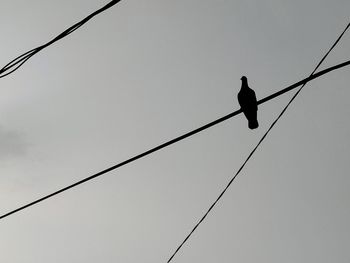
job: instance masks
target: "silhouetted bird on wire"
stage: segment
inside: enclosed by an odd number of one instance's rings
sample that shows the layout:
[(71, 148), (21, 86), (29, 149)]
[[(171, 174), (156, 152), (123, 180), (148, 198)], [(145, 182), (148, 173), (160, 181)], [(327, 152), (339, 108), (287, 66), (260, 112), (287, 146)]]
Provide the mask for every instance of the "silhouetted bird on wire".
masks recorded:
[(248, 121), (248, 126), (250, 129), (254, 129), (258, 128), (259, 125), (257, 119), (257, 112), (258, 108), (257, 101), (255, 93), (253, 89), (249, 88), (247, 78), (248, 77), (242, 76), (241, 79), (242, 82), (241, 89), (238, 94), (238, 101), (244, 114)]

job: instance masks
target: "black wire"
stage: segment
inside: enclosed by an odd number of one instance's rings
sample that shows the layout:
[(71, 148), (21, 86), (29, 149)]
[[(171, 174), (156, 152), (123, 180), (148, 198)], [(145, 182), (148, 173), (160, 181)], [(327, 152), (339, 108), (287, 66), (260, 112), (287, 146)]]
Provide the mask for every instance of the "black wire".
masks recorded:
[[(168, 260), (167, 263), (171, 262), (174, 257), (191, 236), (194, 232), (204, 220), (211, 211), (222, 197), (233, 182), (253, 155), (258, 148), (278, 121), (283, 115), (294, 100), (305, 86), (307, 82), (304, 82), (298, 91), (294, 95), (285, 107), (262, 137), (258, 143), (250, 153), (244, 162), (233, 177), (226, 186), (214, 202), (205, 213), (191, 231), (177, 248)], [(312, 77), (315, 72), (319, 67), (328, 55), (330, 53), (340, 40), (349, 27), (350, 23), (349, 23), (341, 34), (329, 50), (320, 61), (310, 75), (309, 78)]]
[[(198, 128), (164, 143), (157, 146), (122, 162), (88, 177), (54, 192), (20, 207), (0, 216), (0, 220), (36, 204), (70, 189), (116, 169), (127, 164), (137, 160), (150, 154), (173, 144), (198, 133), (213, 126), (218, 124), (239, 114), (243, 112), (241, 110), (237, 110), (229, 114), (213, 121)], [(350, 60), (329, 68), (328, 68), (300, 81), (289, 86), (284, 89), (277, 92), (258, 101), (258, 104), (262, 104), (295, 88), (305, 83), (323, 75), (337, 69), (350, 65)]]
[(42, 45), (24, 53), (21, 55), (17, 57), (4, 66), (0, 71), (0, 78), (2, 78), (16, 71), (17, 70), (26, 62), (33, 56), (42, 50), (58, 41), (59, 40), (67, 36), (72, 33), (83, 25), (95, 16), (104, 11), (110, 8), (122, 0), (114, 0), (112, 1), (111, 1), (103, 7), (94, 12), (79, 22), (70, 27), (45, 44)]

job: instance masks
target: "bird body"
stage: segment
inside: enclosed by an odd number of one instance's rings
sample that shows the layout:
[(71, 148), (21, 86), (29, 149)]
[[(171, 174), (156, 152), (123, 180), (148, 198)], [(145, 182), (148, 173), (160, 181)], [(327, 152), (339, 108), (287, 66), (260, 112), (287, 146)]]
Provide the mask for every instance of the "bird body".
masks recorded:
[(249, 88), (247, 79), (244, 75), (241, 79), (242, 80), (242, 84), (241, 89), (238, 94), (238, 101), (244, 114), (248, 121), (248, 126), (250, 129), (254, 129), (258, 128), (259, 125), (257, 119), (257, 112), (258, 108), (257, 101), (255, 93), (253, 89)]

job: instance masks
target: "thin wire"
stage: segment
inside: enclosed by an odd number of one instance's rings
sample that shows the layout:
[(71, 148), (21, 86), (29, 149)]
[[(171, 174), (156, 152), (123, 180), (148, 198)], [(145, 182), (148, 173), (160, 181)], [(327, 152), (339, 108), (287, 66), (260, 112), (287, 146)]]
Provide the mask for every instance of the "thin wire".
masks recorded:
[(7, 64), (1, 69), (0, 70), (0, 78), (2, 78), (9, 75), (17, 70), (33, 56), (42, 50), (58, 41), (59, 40), (67, 36), (72, 33), (83, 25), (95, 16), (104, 11), (110, 8), (122, 0), (113, 0), (101, 8), (89, 15), (79, 22), (70, 27), (45, 44), (42, 45), (24, 53), (20, 55), (11, 61)]
[[(63, 188), (45, 196), (20, 207), (0, 216), (0, 219), (2, 219), (43, 201), (61, 193), (77, 186), (93, 179), (103, 175), (129, 163), (133, 162), (152, 153), (162, 149), (173, 144), (198, 133), (233, 117), (241, 113), (241, 110), (237, 110), (229, 114), (213, 121), (198, 128), (155, 147), (133, 157), (113, 166), (88, 177)], [(329, 68), (328, 68), (300, 81), (289, 86), (281, 90), (258, 101), (258, 104), (262, 104), (296, 88), (301, 85), (325, 74), (340, 68), (350, 65), (350, 60)]]
[[(167, 263), (171, 262), (174, 257), (191, 236), (219, 201), (239, 174), (253, 155), (258, 148), (278, 121), (283, 115), (291, 104), (301, 91), (304, 87), (308, 81), (304, 82), (300, 88), (294, 95), (272, 124), (262, 137), (258, 143), (250, 153), (244, 162), (233, 177), (229, 182), (224, 189), (202, 217), (183, 241), (177, 248), (168, 260)], [(349, 23), (341, 34), (329, 50), (320, 61), (312, 72), (309, 77), (312, 77), (315, 72), (319, 67), (328, 55), (338, 43), (349, 27), (350, 23)]]

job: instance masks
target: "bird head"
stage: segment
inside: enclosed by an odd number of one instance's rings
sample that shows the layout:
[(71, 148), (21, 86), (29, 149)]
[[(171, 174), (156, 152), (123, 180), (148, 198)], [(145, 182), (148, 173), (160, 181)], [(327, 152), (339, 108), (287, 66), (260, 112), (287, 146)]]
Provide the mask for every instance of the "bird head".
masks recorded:
[(242, 76), (241, 78), (242, 84), (243, 86), (247, 86), (248, 84), (247, 77), (246, 76)]
[(241, 79), (243, 81), (247, 81), (247, 77), (246, 76), (242, 76)]

